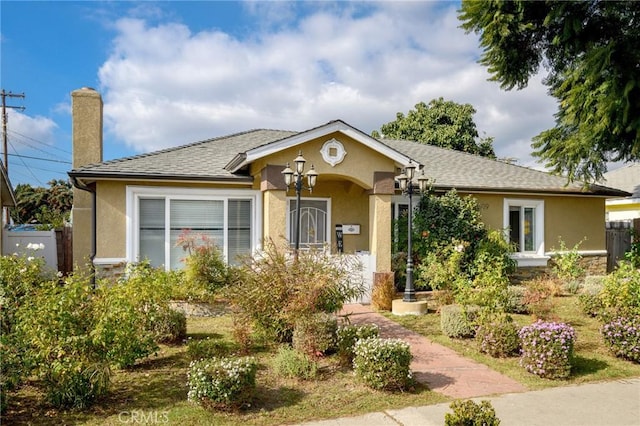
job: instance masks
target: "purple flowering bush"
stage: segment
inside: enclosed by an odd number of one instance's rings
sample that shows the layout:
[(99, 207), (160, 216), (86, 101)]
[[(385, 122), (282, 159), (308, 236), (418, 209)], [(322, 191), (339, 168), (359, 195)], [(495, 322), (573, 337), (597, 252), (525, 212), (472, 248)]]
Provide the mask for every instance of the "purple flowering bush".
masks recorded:
[(544, 378), (555, 379), (561, 379), (566, 378), (570, 375), (574, 352), (574, 344), (576, 337), (575, 330), (569, 324), (550, 322), (539, 321), (524, 327), (519, 332), (522, 347), (520, 364), (529, 372)]
[(605, 343), (610, 350), (618, 357), (627, 359), (640, 364), (640, 316), (620, 316), (604, 324), (601, 330)]

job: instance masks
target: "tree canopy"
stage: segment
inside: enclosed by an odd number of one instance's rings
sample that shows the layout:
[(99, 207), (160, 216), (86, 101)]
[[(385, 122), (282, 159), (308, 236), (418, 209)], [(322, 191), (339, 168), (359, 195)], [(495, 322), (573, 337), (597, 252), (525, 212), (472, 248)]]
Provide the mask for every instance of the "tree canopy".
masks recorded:
[(406, 116), (399, 111), (396, 116), (396, 120), (382, 125), (379, 132), (373, 130), (372, 135), (377, 138), (383, 137), (416, 141), (423, 143), (470, 153), (492, 158), (495, 158), (491, 137), (480, 139), (473, 117), (476, 111), (471, 104), (460, 104), (440, 98), (429, 101), (428, 105), (422, 102), (415, 105), (415, 110), (410, 110)]
[(63, 180), (54, 180), (48, 182), (49, 188), (39, 187), (33, 187), (29, 184), (18, 184), (15, 189), (16, 201), (16, 206), (10, 209), (10, 214), (14, 222), (23, 224), (34, 223), (56, 228), (62, 226), (69, 218), (73, 202), (73, 191), (70, 182)]
[(606, 161), (630, 161), (640, 159), (640, 2), (591, 0), (587, 1), (515, 1), (463, 0), (459, 15), (464, 30), (480, 34), (480, 46), (484, 49), (479, 62), (488, 67), (492, 80), (499, 82), (503, 89), (524, 88), (543, 65), (548, 73), (544, 81), (550, 92), (558, 101), (559, 108), (555, 115), (555, 127), (538, 134), (533, 141), (534, 154), (555, 173), (566, 174), (569, 180), (581, 179), (588, 181), (599, 179), (606, 170)]

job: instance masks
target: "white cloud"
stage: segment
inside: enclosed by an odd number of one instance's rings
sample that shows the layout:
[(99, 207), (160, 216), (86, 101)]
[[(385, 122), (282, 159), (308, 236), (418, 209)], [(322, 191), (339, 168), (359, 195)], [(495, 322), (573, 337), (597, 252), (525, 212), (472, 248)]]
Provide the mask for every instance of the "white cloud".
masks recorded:
[(530, 165), (530, 138), (552, 125), (555, 103), (538, 79), (532, 80), (530, 87), (522, 91), (503, 92), (496, 83), (488, 82), (486, 69), (476, 63), (479, 53), (476, 36), (464, 34), (456, 15), (457, 4), (429, 2), (331, 3), (315, 3), (296, 16), (291, 3), (256, 2), (247, 4), (246, 9), (256, 21), (256, 27), (249, 37), (238, 38), (215, 29), (193, 33), (185, 24), (173, 22), (154, 24), (139, 18), (124, 18), (117, 21), (112, 53), (99, 71), (101, 89), (104, 93), (107, 132), (137, 151), (147, 151), (254, 128), (302, 130), (339, 118), (368, 133), (394, 118), (397, 111), (407, 112), (418, 102), (440, 97), (473, 105), (478, 112), (475, 118), (480, 131), (494, 138), (498, 156), (520, 158), (520, 164)]
[(8, 129), (7, 133), (11, 146), (8, 151), (12, 153), (14, 149), (19, 152), (35, 147), (42, 148), (42, 144), (53, 146), (55, 141), (54, 133), (58, 127), (56, 123), (50, 118), (41, 116), (31, 116), (15, 110), (8, 110)]

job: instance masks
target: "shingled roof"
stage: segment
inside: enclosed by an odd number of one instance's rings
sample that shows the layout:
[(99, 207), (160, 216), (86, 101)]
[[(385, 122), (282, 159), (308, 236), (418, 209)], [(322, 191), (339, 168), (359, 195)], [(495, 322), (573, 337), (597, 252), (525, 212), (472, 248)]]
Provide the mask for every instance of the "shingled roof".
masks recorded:
[(608, 186), (629, 192), (633, 198), (640, 198), (640, 162), (636, 163), (633, 163), (608, 172), (604, 174), (604, 179), (603, 183)]
[[(95, 180), (104, 179), (123, 179), (251, 182), (251, 177), (242, 169), (234, 173), (225, 168), (231, 160), (257, 148), (272, 144), (284, 145), (287, 139), (296, 140), (306, 132), (258, 129), (202, 141), (154, 152), (85, 166), (73, 170), (68, 174), (75, 179)], [(368, 141), (379, 148), (381, 144), (389, 148), (394, 156), (396, 152), (424, 166), (425, 175), (434, 181), (434, 188), (446, 189), (453, 188), (470, 191), (524, 192), (601, 195), (612, 197), (622, 197), (630, 195), (623, 191), (599, 185), (584, 185), (579, 182), (567, 184), (566, 178), (527, 168), (457, 151), (409, 141), (372, 138), (338, 119), (326, 125), (344, 124), (348, 130), (356, 131), (359, 139)]]

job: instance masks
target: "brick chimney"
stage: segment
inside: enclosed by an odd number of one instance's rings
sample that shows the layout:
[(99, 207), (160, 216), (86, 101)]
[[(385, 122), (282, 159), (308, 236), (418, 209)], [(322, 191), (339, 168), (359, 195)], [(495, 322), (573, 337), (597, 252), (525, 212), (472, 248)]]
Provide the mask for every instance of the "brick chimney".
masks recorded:
[[(92, 88), (85, 87), (71, 92), (72, 104), (72, 168), (77, 169), (88, 164), (102, 162), (103, 140), (103, 103), (100, 94)], [(95, 250), (94, 239), (94, 193), (74, 187), (74, 198), (72, 211), (73, 223), (73, 259), (74, 265), (81, 266), (88, 265)], [(96, 189), (89, 186), (90, 191)]]

